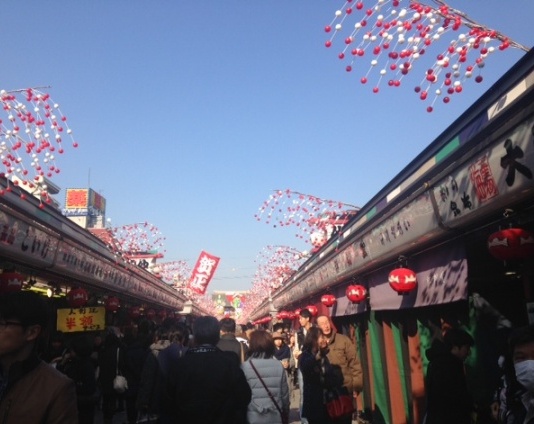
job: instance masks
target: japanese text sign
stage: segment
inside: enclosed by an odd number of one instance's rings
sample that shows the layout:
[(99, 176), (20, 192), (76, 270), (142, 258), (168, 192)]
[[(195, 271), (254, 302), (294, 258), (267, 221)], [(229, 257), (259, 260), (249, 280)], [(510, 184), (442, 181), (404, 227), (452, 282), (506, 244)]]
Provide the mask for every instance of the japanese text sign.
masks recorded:
[(202, 251), (193, 270), (193, 273), (189, 285), (190, 289), (194, 291), (199, 294), (204, 294), (210, 281), (214, 274), (220, 260), (220, 258), (214, 256), (204, 251)]
[(63, 308), (57, 310), (57, 330), (64, 332), (72, 332), (95, 331), (103, 330), (105, 327), (105, 307), (83, 307), (81, 308)]

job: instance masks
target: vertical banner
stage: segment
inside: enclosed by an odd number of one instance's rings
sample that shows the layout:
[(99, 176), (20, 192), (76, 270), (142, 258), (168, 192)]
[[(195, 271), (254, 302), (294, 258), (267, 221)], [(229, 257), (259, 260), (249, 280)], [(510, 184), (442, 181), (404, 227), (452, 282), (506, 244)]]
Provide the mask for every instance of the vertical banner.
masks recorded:
[(214, 274), (220, 260), (221, 259), (208, 253), (204, 251), (202, 251), (193, 270), (193, 274), (189, 283), (189, 288), (199, 294), (204, 294), (210, 281)]

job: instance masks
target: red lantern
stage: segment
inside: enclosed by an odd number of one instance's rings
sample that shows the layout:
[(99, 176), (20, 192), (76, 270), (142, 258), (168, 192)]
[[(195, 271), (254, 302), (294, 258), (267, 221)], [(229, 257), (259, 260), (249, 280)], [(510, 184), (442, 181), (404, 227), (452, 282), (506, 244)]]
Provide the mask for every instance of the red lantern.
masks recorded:
[(313, 305), (309, 305), (305, 307), (306, 310), (307, 308), (313, 317), (317, 316), (318, 312), (318, 310), (316, 306)]
[(299, 308), (295, 310), (294, 315), (295, 313), (295, 318), (299, 318), (300, 316), (301, 309)]
[(108, 311), (114, 312), (118, 310), (120, 306), (120, 300), (116, 297), (108, 297), (105, 302), (105, 309)]
[(146, 312), (146, 318), (150, 320), (153, 320), (155, 317), (156, 313), (155, 313), (154, 309), (148, 309)]
[(413, 270), (406, 268), (397, 268), (390, 272), (389, 276), (388, 281), (393, 290), (400, 294), (406, 294), (414, 290), (417, 286), (416, 274)]
[(0, 293), (7, 293), (19, 291), (22, 289), (23, 281), (24, 278), (22, 274), (15, 272), (5, 272), (0, 275)]
[(359, 303), (366, 299), (367, 293), (367, 291), (365, 287), (361, 285), (349, 285), (346, 290), (346, 295), (349, 300), (354, 303)]
[(290, 318), (289, 317), (289, 312), (282, 310), (277, 314), (277, 318), (282, 320)]
[(141, 314), (140, 309), (138, 306), (134, 306), (129, 309), (129, 314), (130, 318), (134, 319), (139, 317)]
[(88, 293), (85, 289), (81, 288), (72, 288), (68, 293), (66, 297), (68, 303), (70, 307), (75, 308), (80, 308), (86, 305), (88, 301), (89, 297)]
[(288, 312), (288, 319), (293, 320), (297, 318), (298, 316), (293, 312)]
[(321, 303), (327, 307), (332, 307), (336, 301), (336, 299), (334, 295), (330, 294), (326, 294), (321, 297)]
[(167, 316), (167, 311), (164, 309), (160, 310), (159, 309), (158, 315), (160, 319), (164, 320)]
[(488, 239), (488, 247), (490, 254), (496, 258), (504, 261), (511, 260), (518, 260), (530, 258), (534, 256), (534, 233), (520, 228), (508, 228), (496, 232), (490, 235)]

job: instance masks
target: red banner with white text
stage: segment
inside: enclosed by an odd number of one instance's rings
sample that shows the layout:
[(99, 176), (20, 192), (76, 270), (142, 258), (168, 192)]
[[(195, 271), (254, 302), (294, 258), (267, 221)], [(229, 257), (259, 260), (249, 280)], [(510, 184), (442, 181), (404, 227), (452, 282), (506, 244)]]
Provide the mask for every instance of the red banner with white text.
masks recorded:
[(204, 251), (202, 251), (193, 270), (193, 274), (189, 283), (189, 288), (195, 292), (199, 294), (204, 294), (210, 281), (213, 276), (218, 265), (220, 260), (220, 258), (212, 255)]

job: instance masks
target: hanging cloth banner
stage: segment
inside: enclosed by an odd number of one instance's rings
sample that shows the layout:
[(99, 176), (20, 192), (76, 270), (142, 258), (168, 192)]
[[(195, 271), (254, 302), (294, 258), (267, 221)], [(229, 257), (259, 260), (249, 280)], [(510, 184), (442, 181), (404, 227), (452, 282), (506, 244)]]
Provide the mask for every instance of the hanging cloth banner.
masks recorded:
[(221, 258), (212, 255), (204, 251), (202, 251), (193, 270), (193, 274), (189, 283), (189, 288), (199, 294), (204, 294), (210, 281), (214, 274)]

